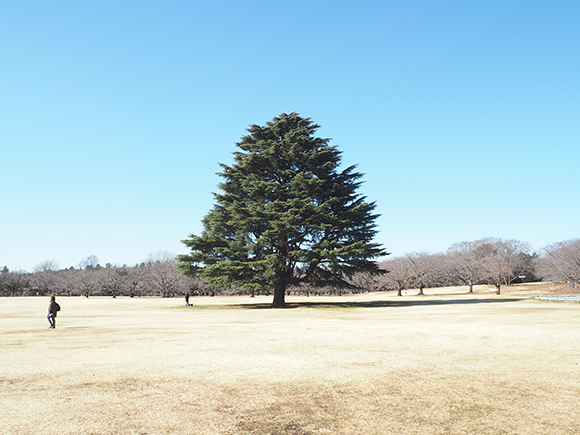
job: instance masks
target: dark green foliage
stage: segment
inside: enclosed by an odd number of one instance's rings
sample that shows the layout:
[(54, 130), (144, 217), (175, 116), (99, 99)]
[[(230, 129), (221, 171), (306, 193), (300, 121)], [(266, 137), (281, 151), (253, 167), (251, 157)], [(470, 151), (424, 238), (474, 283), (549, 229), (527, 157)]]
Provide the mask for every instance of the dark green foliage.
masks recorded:
[(361, 174), (357, 173), (354, 166), (339, 171), (341, 153), (325, 139), (313, 136), (319, 126), (295, 113), (279, 115), (264, 126), (253, 125), (237, 145), (240, 150), (234, 153), (235, 163), (231, 166), (221, 164), (223, 171), (218, 174), (226, 180), (219, 185), (222, 193), (214, 194), (216, 203), (203, 220), (204, 230), (200, 236), (192, 235), (184, 242), (191, 250), (191, 254), (178, 256), (180, 267), (184, 274), (205, 279), (215, 286), (238, 285), (254, 290), (275, 289), (274, 306), (283, 306), (286, 285), (305, 281), (328, 285), (348, 285), (343, 277), (362, 270), (379, 271), (373, 259), (386, 254), (380, 245), (372, 242), (375, 233), (375, 204), (366, 202), (364, 197), (356, 193), (360, 183)]

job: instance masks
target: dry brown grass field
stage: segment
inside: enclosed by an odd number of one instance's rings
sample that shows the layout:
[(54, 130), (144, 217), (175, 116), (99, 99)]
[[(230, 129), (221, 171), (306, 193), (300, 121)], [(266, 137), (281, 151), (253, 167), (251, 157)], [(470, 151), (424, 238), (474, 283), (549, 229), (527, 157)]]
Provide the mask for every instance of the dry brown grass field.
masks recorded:
[(57, 297), (61, 307), (56, 330), (49, 330), (46, 315), (48, 297), (0, 298), (0, 433), (4, 435), (132, 434), (145, 435), (172, 434), (401, 434), (580, 434), (580, 304), (539, 301), (530, 297), (545, 288), (524, 285), (503, 289), (499, 297), (480, 286), (472, 296), (463, 289), (429, 289), (425, 297), (380, 293), (334, 297), (288, 297), (289, 309), (268, 309), (272, 297), (238, 297), (192, 298), (193, 307), (185, 307), (182, 299)]

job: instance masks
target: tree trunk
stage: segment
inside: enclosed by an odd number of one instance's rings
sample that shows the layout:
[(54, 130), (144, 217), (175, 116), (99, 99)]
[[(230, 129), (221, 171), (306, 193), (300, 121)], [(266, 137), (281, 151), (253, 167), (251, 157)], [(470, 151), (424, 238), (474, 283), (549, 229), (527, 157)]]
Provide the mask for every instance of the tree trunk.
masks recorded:
[(471, 280), (469, 283), (469, 293), (473, 293), (473, 283)]
[(286, 306), (285, 302), (286, 284), (282, 278), (279, 278), (276, 284), (274, 291), (274, 297), (272, 305), (273, 308), (278, 308)]

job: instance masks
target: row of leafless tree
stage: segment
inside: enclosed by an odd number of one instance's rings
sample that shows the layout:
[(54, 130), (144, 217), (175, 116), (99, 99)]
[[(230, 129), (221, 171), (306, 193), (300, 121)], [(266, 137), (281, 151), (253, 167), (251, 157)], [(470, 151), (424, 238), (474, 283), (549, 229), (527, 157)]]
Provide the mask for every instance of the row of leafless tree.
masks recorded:
[(116, 266), (108, 264), (101, 266), (97, 257), (91, 256), (82, 260), (77, 268), (59, 269), (57, 263), (53, 260), (48, 260), (35, 267), (33, 274), (19, 271), (9, 271), (5, 266), (0, 273), (0, 294), (9, 295), (30, 295), (63, 294), (84, 296), (99, 295), (107, 295), (115, 297), (119, 295), (134, 296), (155, 295), (165, 297), (170, 297), (187, 292), (194, 294), (211, 294), (214, 290), (203, 281), (184, 277), (180, 273), (176, 267), (175, 255), (167, 252), (158, 252), (149, 256), (147, 260), (136, 266)]
[(383, 284), (387, 289), (396, 290), (400, 296), (403, 289), (411, 288), (419, 288), (419, 294), (423, 294), (424, 288), (451, 285), (464, 285), (469, 287), (469, 291), (473, 292), (473, 285), (485, 283), (494, 284), (499, 295), (502, 285), (509, 285), (515, 281), (530, 280), (535, 280), (535, 272), (534, 260), (538, 257), (531, 252), (530, 244), (516, 240), (506, 240), (490, 238), (467, 242), (454, 243), (445, 253), (432, 254), (426, 253), (413, 253), (385, 261), (381, 266), (389, 272), (382, 277)]
[(573, 286), (580, 280), (580, 239), (572, 239), (545, 247), (539, 254), (532, 252), (530, 244), (517, 240), (507, 240), (495, 238), (487, 238), (474, 241), (455, 243), (444, 253), (413, 253), (387, 260), (380, 265), (388, 272), (381, 276), (367, 279), (374, 280), (373, 286), (381, 289), (396, 290), (400, 296), (403, 289), (417, 288), (422, 295), (424, 288), (452, 285), (464, 285), (469, 287), (469, 292), (473, 292), (473, 286), (477, 284), (494, 284), (498, 295), (502, 285), (509, 285), (515, 282), (545, 280), (557, 282), (568, 282)]
[[(566, 282), (573, 286), (580, 282), (580, 239), (571, 239), (547, 246), (538, 254), (533, 252), (529, 244), (523, 241), (486, 238), (474, 241), (456, 243), (443, 253), (411, 253), (389, 259), (380, 265), (386, 273), (379, 275), (360, 273), (348, 278), (351, 287), (350, 291), (359, 292), (393, 290), (399, 295), (408, 288), (419, 289), (419, 295), (427, 288), (455, 285), (466, 285), (472, 293), (473, 286), (479, 284), (494, 284), (498, 295), (502, 286), (522, 281), (533, 281), (541, 279), (556, 282)], [(0, 272), (0, 295), (47, 294), (134, 296), (156, 295), (164, 297), (170, 297), (188, 292), (192, 295), (237, 294), (255, 294), (241, 287), (212, 288), (205, 281), (183, 277), (176, 268), (175, 256), (167, 252), (159, 252), (149, 256), (147, 260), (136, 266), (99, 265), (98, 257), (91, 256), (82, 260), (77, 268), (59, 270), (56, 262), (49, 260), (38, 265), (32, 273), (10, 271), (5, 267)], [(299, 294), (342, 294), (346, 290), (332, 287), (315, 287), (306, 283), (287, 290)]]
[(547, 246), (543, 250), (542, 255), (536, 265), (537, 274), (546, 280), (556, 282), (567, 282), (573, 287), (580, 282), (580, 239), (570, 239)]

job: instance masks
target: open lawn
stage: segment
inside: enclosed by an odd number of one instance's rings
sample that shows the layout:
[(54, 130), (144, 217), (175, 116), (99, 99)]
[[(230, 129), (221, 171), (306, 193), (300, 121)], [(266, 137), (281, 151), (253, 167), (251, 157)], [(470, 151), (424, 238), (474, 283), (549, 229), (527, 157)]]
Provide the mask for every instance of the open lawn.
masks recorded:
[(580, 304), (530, 300), (534, 287), (503, 288), (500, 297), (480, 287), (475, 295), (458, 294), (466, 289), (429, 290), (424, 297), (383, 293), (336, 297), (287, 297), (290, 309), (268, 309), (272, 297), (238, 297), (192, 298), (193, 307), (185, 307), (182, 299), (57, 297), (61, 307), (56, 330), (49, 330), (46, 318), (48, 297), (0, 298), (0, 433), (6, 435), (51, 434), (293, 434), (580, 434)]

